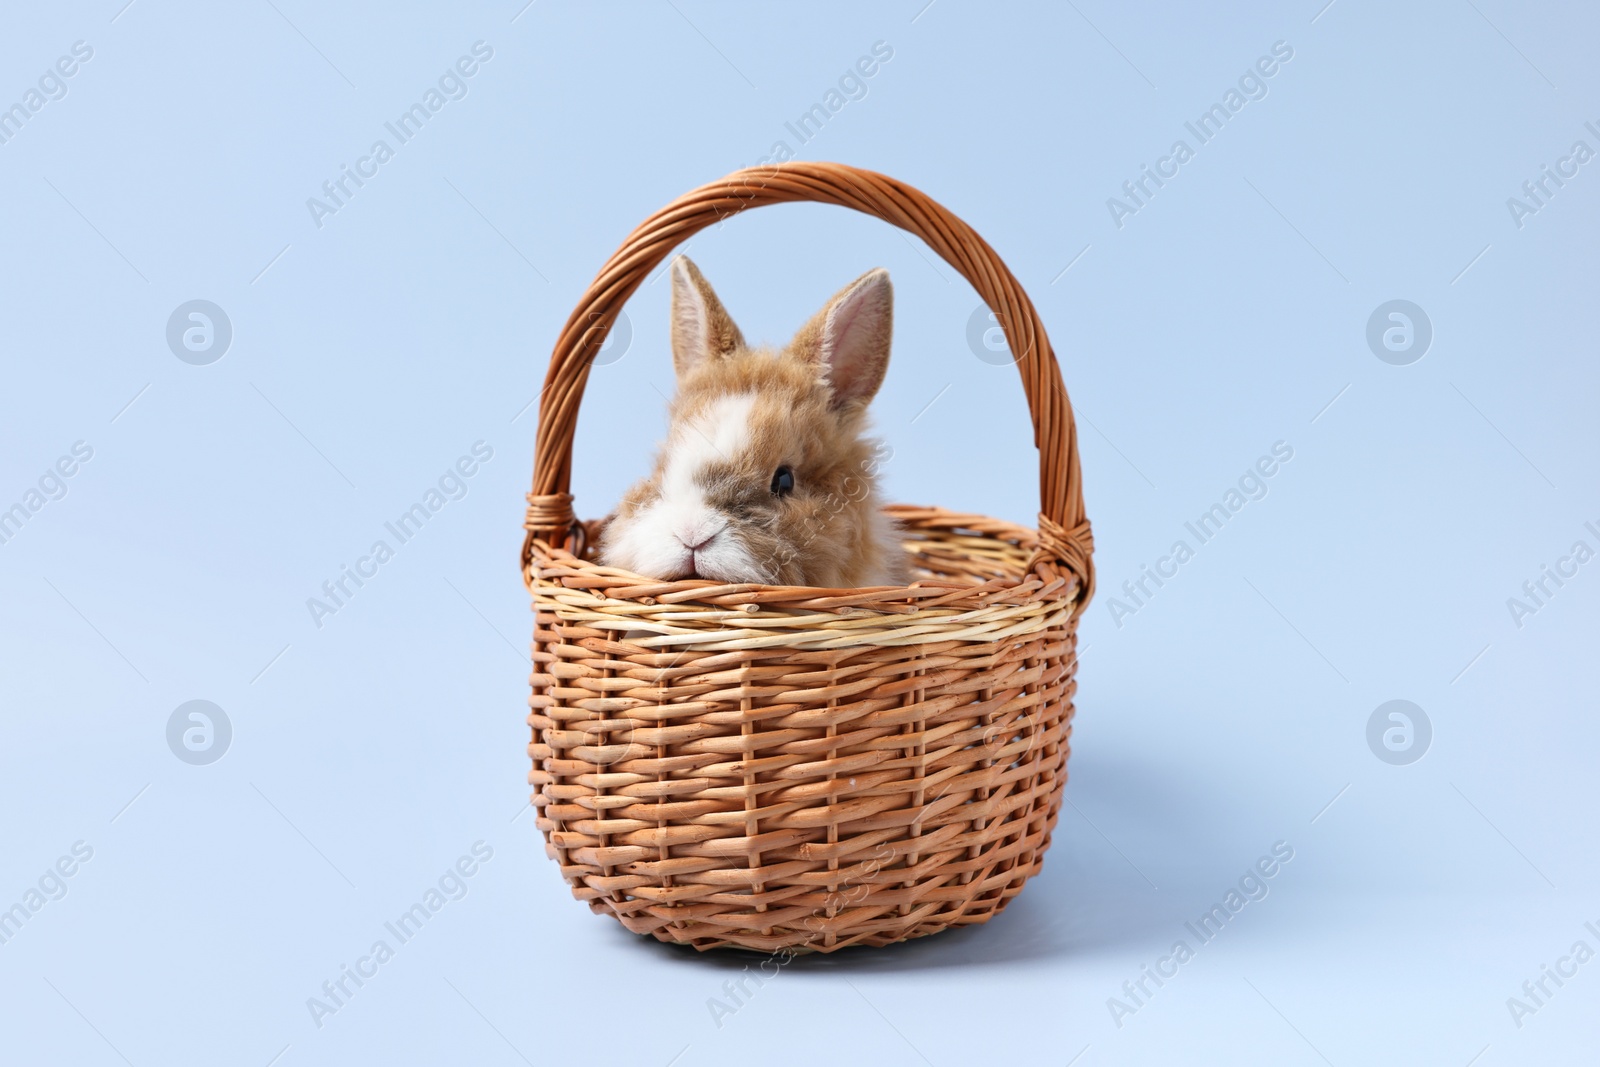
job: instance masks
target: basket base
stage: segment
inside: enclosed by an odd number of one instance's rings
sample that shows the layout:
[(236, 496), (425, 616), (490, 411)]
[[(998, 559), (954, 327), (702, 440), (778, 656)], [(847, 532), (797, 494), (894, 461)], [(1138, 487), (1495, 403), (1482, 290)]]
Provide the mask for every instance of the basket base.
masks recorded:
[(926, 937), (960, 927), (982, 925), (999, 914), (1020, 893), (1026, 880), (1039, 872), (1041, 855), (1027, 871), (1006, 874), (1002, 887), (955, 909), (930, 906), (903, 917), (891, 915), (881, 918), (874, 931), (829, 937), (820, 914), (815, 917), (818, 933), (813, 938), (796, 940), (793, 934), (758, 929), (730, 930), (707, 923), (684, 923), (680, 917), (664, 921), (657, 916), (621, 915), (609, 902), (588, 901), (594, 914), (614, 916), (631, 932), (669, 944), (689, 946), (701, 952), (719, 949), (743, 950), (765, 954), (783, 953), (788, 956), (830, 953), (854, 946), (883, 947)]

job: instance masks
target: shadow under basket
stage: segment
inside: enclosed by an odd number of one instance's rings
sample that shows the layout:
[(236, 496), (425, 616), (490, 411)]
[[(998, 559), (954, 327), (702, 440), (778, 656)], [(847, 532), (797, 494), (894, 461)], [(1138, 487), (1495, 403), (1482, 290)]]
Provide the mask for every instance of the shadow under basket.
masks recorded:
[[(1091, 539), (1083, 516), (1074, 429), (1055, 360), (1030, 302), (993, 251), (964, 224), (920, 193), (881, 175), (836, 164), (789, 164), (740, 172), (694, 191), (645, 221), (608, 263), (566, 325), (546, 380), (522, 563), (535, 614), (529, 753), (539, 829), (575, 896), (639, 934), (697, 947), (830, 952), (851, 945), (880, 946), (992, 918), (1037, 874), (1060, 808), (1070, 738), (1077, 621), (1092, 592)], [(600, 523), (575, 521), (567, 488), (576, 410), (592, 359), (627, 295), (688, 235), (740, 209), (789, 200), (818, 200), (863, 210), (920, 235), (973, 283), (1005, 329), (1022, 374), (1041, 449), (1041, 530), (935, 508), (891, 506), (914, 569), (910, 587), (827, 589), (654, 580), (600, 565), (592, 556)]]

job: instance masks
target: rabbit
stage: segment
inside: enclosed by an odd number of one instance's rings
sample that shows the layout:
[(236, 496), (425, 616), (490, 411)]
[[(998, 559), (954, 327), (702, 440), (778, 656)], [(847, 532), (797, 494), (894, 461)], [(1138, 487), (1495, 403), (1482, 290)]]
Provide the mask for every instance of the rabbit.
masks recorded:
[(908, 558), (895, 525), (881, 510), (875, 476), (888, 450), (864, 436), (867, 407), (884, 379), (890, 356), (893, 290), (886, 269), (870, 270), (835, 295), (782, 349), (750, 348), (698, 268), (681, 254), (671, 265), (670, 336), (677, 386), (667, 438), (657, 452), (653, 472), (630, 489), (600, 533), (599, 562), (661, 581), (697, 578), (720, 582), (834, 588), (908, 585)]

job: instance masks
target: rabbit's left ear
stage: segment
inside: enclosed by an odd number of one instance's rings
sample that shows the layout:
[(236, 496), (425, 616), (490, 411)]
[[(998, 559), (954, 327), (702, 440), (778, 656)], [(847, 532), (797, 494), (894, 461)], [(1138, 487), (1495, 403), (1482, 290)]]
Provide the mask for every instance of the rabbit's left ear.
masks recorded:
[(887, 270), (878, 268), (868, 272), (839, 292), (797, 333), (790, 346), (792, 352), (819, 365), (827, 377), (835, 410), (851, 404), (865, 405), (876, 394), (886, 374), (892, 335), (892, 288)]
[(670, 269), (672, 290), (670, 299), (671, 343), (676, 374), (680, 380), (708, 357), (720, 357), (744, 346), (744, 340), (738, 328), (724, 309), (712, 288), (692, 261), (680, 254), (673, 262)]

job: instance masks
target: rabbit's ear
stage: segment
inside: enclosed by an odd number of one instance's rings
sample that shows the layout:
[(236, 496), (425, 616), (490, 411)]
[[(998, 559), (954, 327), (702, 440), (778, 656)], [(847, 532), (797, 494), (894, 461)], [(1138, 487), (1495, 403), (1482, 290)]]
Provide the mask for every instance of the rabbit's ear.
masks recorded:
[(681, 254), (673, 262), (670, 269), (672, 287), (670, 304), (671, 344), (676, 374), (680, 380), (708, 357), (720, 357), (745, 346), (742, 335), (721, 304), (712, 288), (691, 260)]
[(835, 409), (856, 403), (864, 405), (871, 400), (883, 382), (889, 360), (892, 331), (892, 288), (887, 270), (879, 268), (866, 273), (839, 292), (796, 335), (789, 348), (794, 354), (817, 364), (826, 375)]

